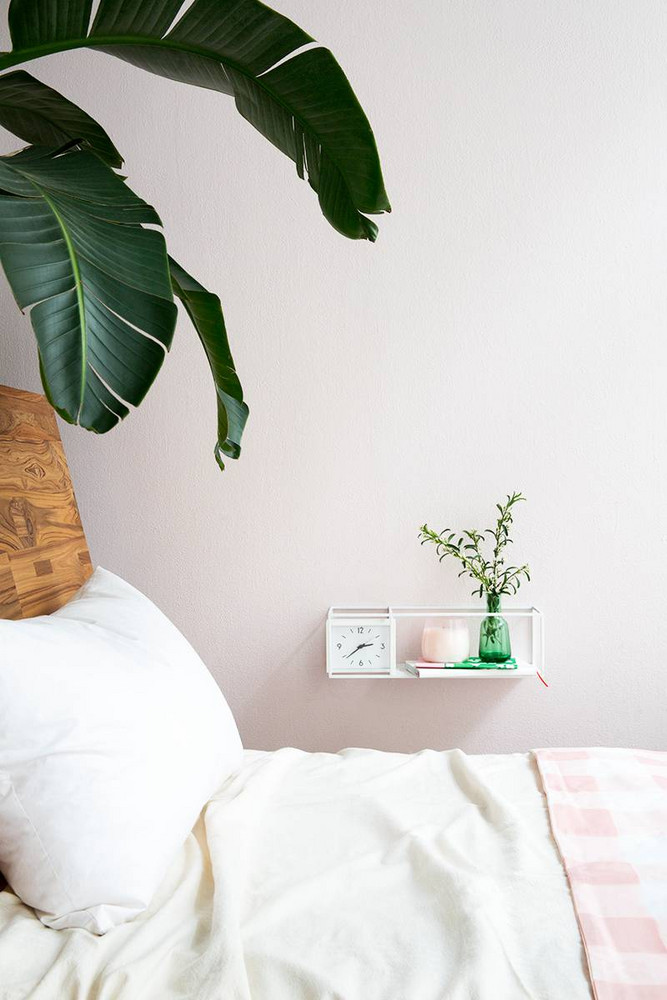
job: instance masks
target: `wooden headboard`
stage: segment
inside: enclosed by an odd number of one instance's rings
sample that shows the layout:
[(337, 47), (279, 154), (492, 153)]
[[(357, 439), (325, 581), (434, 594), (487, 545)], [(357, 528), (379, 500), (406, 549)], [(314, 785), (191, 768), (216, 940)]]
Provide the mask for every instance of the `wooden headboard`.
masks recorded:
[(53, 411), (43, 395), (0, 386), (0, 619), (18, 619), (50, 613), (66, 603), (91, 574), (92, 566), (61, 441)]

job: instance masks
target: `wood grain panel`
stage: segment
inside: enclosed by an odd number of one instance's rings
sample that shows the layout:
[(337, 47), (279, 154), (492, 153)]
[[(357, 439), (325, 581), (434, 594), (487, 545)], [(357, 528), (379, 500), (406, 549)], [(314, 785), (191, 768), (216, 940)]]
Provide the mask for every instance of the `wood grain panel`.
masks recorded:
[(44, 396), (0, 385), (0, 618), (18, 619), (50, 613), (67, 602), (90, 575), (92, 566), (64, 453), (53, 411)]

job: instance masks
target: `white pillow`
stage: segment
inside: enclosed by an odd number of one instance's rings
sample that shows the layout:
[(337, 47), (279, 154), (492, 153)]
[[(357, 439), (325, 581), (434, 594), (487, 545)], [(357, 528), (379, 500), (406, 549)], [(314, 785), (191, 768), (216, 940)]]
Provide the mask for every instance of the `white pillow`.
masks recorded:
[(98, 569), (70, 603), (52, 615), (15, 622), (0, 620), (0, 869), (17, 895), (36, 910), (42, 922), (53, 928), (80, 927), (99, 934), (145, 910), (175, 852), (185, 840), (205, 803), (225, 778), (241, 764), (242, 748), (236, 725), (222, 693), (189, 643), (146, 597), (110, 572)]

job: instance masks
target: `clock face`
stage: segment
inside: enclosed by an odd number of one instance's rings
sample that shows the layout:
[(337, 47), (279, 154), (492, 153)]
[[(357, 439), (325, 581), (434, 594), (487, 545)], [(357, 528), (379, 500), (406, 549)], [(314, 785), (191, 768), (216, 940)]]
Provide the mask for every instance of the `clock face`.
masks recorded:
[(362, 623), (331, 623), (330, 628), (329, 657), (329, 669), (333, 668), (337, 672), (388, 672), (391, 666), (391, 626), (387, 621), (376, 622), (367, 620)]

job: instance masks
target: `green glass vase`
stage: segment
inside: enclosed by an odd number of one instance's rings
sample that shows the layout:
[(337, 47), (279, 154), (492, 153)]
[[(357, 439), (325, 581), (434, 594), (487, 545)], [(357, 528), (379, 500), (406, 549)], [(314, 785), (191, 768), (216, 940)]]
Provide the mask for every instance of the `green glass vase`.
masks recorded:
[(480, 627), (479, 650), (479, 659), (485, 663), (505, 663), (511, 656), (511, 646), (508, 622), (497, 613), (500, 609), (500, 596), (496, 594), (487, 594), (487, 610), (491, 613), (482, 620)]

